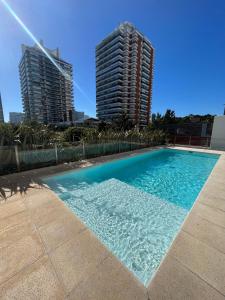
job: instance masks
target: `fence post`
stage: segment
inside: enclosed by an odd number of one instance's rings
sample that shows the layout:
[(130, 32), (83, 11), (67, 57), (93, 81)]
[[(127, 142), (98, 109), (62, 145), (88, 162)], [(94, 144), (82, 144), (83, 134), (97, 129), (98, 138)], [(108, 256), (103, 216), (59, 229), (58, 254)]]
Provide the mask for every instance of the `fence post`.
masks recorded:
[(191, 145), (191, 135), (189, 138), (189, 145)]
[(17, 169), (19, 173), (20, 171), (20, 165), (19, 156), (18, 145), (15, 145), (15, 154)]
[(58, 153), (57, 144), (55, 144), (55, 156), (56, 164), (58, 164)]
[(85, 145), (83, 140), (82, 144), (83, 148), (83, 157), (85, 160)]
[(103, 140), (103, 155), (105, 155), (105, 140)]

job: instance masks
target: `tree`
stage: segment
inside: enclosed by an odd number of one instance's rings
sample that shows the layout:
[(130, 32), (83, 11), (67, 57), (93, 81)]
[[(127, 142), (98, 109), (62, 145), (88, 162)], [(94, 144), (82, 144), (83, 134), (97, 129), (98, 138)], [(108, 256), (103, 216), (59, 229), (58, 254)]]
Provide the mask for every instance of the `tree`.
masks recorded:
[(99, 132), (106, 131), (109, 127), (109, 126), (105, 121), (101, 121), (98, 125), (98, 130)]
[(16, 138), (17, 142), (18, 142), (24, 147), (26, 145), (32, 145), (33, 143), (33, 136), (36, 128), (34, 126), (30, 125), (24, 123), (19, 126), (16, 132)]
[(165, 114), (163, 118), (163, 121), (164, 125), (170, 124), (174, 124), (176, 121), (175, 111), (171, 110), (172, 109), (167, 109)]
[(130, 130), (134, 128), (134, 125), (126, 113), (122, 113), (118, 118), (114, 119), (112, 124), (112, 128), (116, 130), (125, 131)]
[(148, 125), (148, 129), (151, 130), (153, 130), (159, 128), (163, 123), (163, 118), (161, 114), (159, 113), (155, 114), (154, 112), (152, 115), (152, 119), (150, 124)]
[(63, 137), (66, 142), (73, 142), (80, 141), (81, 137), (82, 139), (82, 134), (84, 130), (84, 128), (76, 127), (70, 127), (66, 129), (63, 133)]

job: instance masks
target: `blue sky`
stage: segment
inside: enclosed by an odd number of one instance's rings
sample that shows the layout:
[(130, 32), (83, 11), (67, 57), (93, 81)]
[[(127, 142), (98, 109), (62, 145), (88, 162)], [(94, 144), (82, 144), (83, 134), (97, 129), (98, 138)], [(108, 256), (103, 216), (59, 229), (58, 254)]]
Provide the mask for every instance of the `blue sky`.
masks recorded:
[[(149, 38), (155, 49), (155, 53), (152, 112), (163, 112), (168, 108), (175, 109), (176, 115), (197, 114), (222, 114), (225, 101), (225, 0), (217, 0), (132, 0), (38, 0), (7, 0), (11, 6), (38, 39), (43, 39), (46, 46), (50, 48), (59, 47), (62, 58), (72, 63), (74, 70), (74, 79), (82, 88), (89, 97), (89, 102), (75, 87), (74, 92), (76, 110), (83, 110), (90, 115), (95, 116), (95, 46), (106, 36), (123, 21), (130, 21)], [(22, 111), (19, 81), (18, 66), (21, 55), (21, 43), (33, 45), (32, 41), (5, 9), (0, 0), (0, 90), (2, 95), (5, 117), (7, 121), (9, 111)]]

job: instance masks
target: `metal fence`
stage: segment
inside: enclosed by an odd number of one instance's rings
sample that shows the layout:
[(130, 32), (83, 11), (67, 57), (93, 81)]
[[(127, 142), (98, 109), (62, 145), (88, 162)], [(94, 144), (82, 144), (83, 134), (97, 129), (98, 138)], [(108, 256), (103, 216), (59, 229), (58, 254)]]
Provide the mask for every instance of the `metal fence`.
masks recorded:
[(211, 137), (192, 136), (182, 136), (177, 135), (173, 136), (170, 136), (169, 139), (169, 143), (172, 144), (177, 145), (175, 144), (182, 145), (188, 145), (193, 146), (206, 147), (206, 148), (210, 147)]
[(72, 145), (64, 147), (60, 146), (56, 144), (48, 148), (39, 148), (29, 147), (29, 149), (23, 149), (18, 146), (4, 147), (0, 147), (0, 175), (16, 172), (53, 165), (65, 162), (69, 162), (101, 156), (106, 155), (123, 152), (130, 151), (147, 147), (152, 146), (159, 145), (160, 143), (153, 142), (144, 140), (130, 140), (126, 141), (109, 141), (103, 142), (83, 143), (79, 143)]
[[(107, 155), (134, 150), (152, 146), (163, 145), (163, 140), (154, 141), (143, 139), (129, 139), (125, 140), (117, 140), (97, 141), (86, 143), (79, 143), (63, 147), (55, 144), (48, 148), (40, 146), (34, 145), (27, 148), (22, 148), (18, 146), (8, 146), (0, 147), (0, 175), (47, 166), (55, 165), (60, 163), (76, 161), (100, 156)], [(167, 144), (180, 145), (186, 145), (210, 148), (211, 137), (181, 136), (176, 136), (170, 136), (167, 140)], [(222, 144), (225, 144), (224, 140)]]
[(225, 139), (209, 137), (191, 136), (180, 136), (176, 135), (178, 136), (170, 136), (170, 137), (167, 142), (174, 145), (185, 145), (194, 146), (198, 147), (209, 148), (212, 150), (218, 150), (225, 151)]

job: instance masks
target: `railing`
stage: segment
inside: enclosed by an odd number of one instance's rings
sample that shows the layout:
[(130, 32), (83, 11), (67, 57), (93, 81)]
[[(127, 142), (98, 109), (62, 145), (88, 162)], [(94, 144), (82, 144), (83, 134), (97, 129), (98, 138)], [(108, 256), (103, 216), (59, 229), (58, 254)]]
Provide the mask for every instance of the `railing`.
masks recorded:
[[(0, 175), (26, 170), (59, 164), (60, 163), (71, 162), (96, 157), (134, 150), (152, 146), (163, 145), (163, 140), (154, 141), (143, 139), (134, 139), (128, 138), (123, 140), (115, 140), (93, 141), (88, 143), (84, 142), (79, 142), (79, 143), (67, 146), (62, 146), (55, 144), (47, 148), (35, 145), (23, 148), (16, 146), (6, 146), (0, 147)], [(179, 145), (186, 145), (209, 148), (211, 140), (210, 137), (182, 136), (170, 136), (167, 141), (168, 144)], [(225, 151), (225, 141), (216, 141), (212, 139), (212, 142), (222, 145), (220, 149)], [(218, 147), (213, 149), (219, 150)]]
[(46, 166), (55, 165), (60, 163), (76, 161), (100, 156), (123, 152), (130, 151), (147, 147), (151, 146), (155, 146), (160, 144), (160, 142), (153, 142), (149, 140), (140, 140), (142, 139), (135, 140), (127, 139), (129, 140), (117, 141), (112, 141), (85, 143), (77, 143), (77, 144), (64, 147), (56, 144), (51, 146), (50, 148), (34, 149), (22, 149), (18, 146), (4, 147), (0, 147), (0, 175), (32, 169)]
[(207, 137), (193, 136), (181, 136), (175, 135), (177, 136), (170, 136), (169, 139), (169, 143), (172, 144), (177, 145), (175, 144), (182, 145), (186, 145), (195, 146), (206, 147), (206, 148), (210, 147), (211, 137)]

